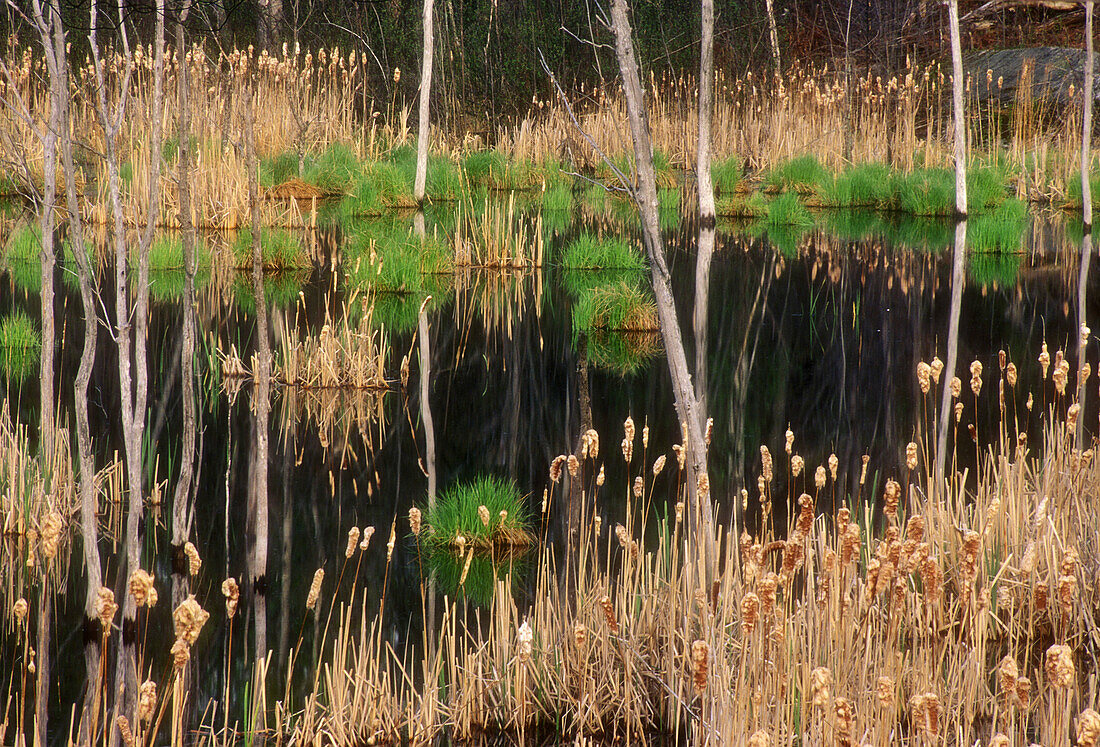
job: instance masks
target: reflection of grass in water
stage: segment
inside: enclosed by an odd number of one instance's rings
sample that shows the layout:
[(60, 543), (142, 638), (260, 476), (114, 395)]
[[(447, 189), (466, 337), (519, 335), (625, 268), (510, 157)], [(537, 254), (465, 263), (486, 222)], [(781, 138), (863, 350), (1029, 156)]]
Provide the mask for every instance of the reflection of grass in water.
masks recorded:
[(795, 193), (785, 193), (770, 202), (765, 222), (769, 228), (780, 226), (808, 227), (814, 225), (814, 218), (801, 202)]
[[(150, 248), (149, 255), (149, 266), (152, 271), (184, 270), (184, 254), (182, 236), (162, 235), (155, 240)], [(204, 243), (197, 241), (194, 247), (194, 256), (196, 269), (209, 268), (211, 260), (209, 250)], [(249, 235), (248, 251), (251, 258), (251, 239)], [(131, 259), (132, 263), (136, 261), (136, 257)]]
[[(289, 270), (265, 274), (263, 284), (265, 299), (268, 305), (277, 308), (286, 308), (295, 303), (302, 288), (309, 278), (309, 272), (305, 270)], [(255, 301), (251, 274), (239, 272), (234, 275), (233, 286), (233, 293), (238, 309), (246, 315), (255, 312)]]
[(33, 224), (26, 224), (19, 227), (13, 234), (3, 254), (3, 264), (8, 273), (14, 287), (29, 293), (38, 293), (41, 288), (41, 233), (39, 227)]
[(597, 330), (616, 331), (651, 331), (657, 329), (657, 310), (652, 294), (621, 280), (612, 285), (597, 287), (582, 295), (574, 305), (573, 314), (574, 333)]
[(565, 267), (561, 274), (562, 286), (573, 299), (579, 299), (598, 288), (606, 288), (621, 282), (631, 286), (638, 286), (644, 278), (644, 270), (633, 268), (613, 268), (597, 270), (587, 269), (576, 269)]
[(1011, 287), (1015, 285), (1023, 260), (1024, 254), (1017, 252), (974, 252), (967, 255), (967, 275), (974, 282), (980, 285), (996, 284), (1002, 287)]
[(544, 211), (569, 211), (573, 205), (573, 194), (571, 185), (564, 183), (554, 185), (549, 187), (541, 193), (541, 200)]
[(6, 263), (6, 271), (14, 288), (21, 290), (27, 293), (38, 293), (41, 289), (41, 263), (37, 261), (29, 261), (15, 260)]
[(611, 332), (596, 330), (588, 335), (586, 339), (589, 362), (598, 367), (622, 376), (632, 375), (641, 371), (661, 350), (661, 338), (658, 332)]
[(573, 213), (568, 210), (554, 210), (544, 209), (539, 216), (542, 224), (544, 243), (547, 243), (548, 239), (556, 234), (564, 234), (570, 226), (573, 220)]
[[(500, 560), (474, 555), (467, 571), (465, 558), (460, 559), (454, 552), (437, 552), (427, 555), (424, 559), (426, 566), (424, 570), (433, 575), (440, 589), (451, 597), (464, 597), (476, 605), (487, 606), (492, 603), (498, 581), (523, 575), (530, 566), (530, 562), (522, 555), (506, 556)], [(462, 574), (466, 569), (466, 578), (462, 582)]]
[(1024, 237), (1028, 229), (1029, 213), (1027, 204), (1017, 199), (1009, 199), (994, 209), (991, 213), (970, 218), (967, 224), (967, 249), (977, 252), (1020, 252)]
[[(164, 303), (173, 303), (181, 300), (184, 290), (186, 275), (182, 269), (171, 269), (167, 270), (151, 270), (149, 275), (150, 285), (150, 296), (154, 301)], [(196, 292), (210, 282), (211, 275), (208, 269), (197, 271), (195, 278), (195, 288)]]
[(799, 226), (781, 225), (768, 225), (762, 232), (759, 227), (755, 229), (758, 236), (761, 232), (766, 235), (769, 244), (785, 257), (792, 258), (797, 256), (801, 242), (806, 233), (805, 229)]
[(0, 370), (8, 380), (20, 381), (33, 371), (38, 364), (41, 351), (41, 340), (34, 323), (22, 310), (8, 314), (0, 323)]
[(828, 232), (836, 237), (851, 240), (860, 240), (885, 233), (882, 220), (877, 212), (868, 210), (847, 210), (842, 209), (823, 211), (820, 215), (821, 225)]
[(591, 185), (584, 190), (581, 199), (583, 204), (591, 209), (595, 212), (601, 212), (605, 209), (608, 198), (608, 192), (604, 187), (597, 185)]
[(680, 222), (680, 192), (674, 188), (663, 188), (658, 191), (658, 222), (661, 230), (671, 230), (677, 228)]
[(954, 222), (943, 218), (898, 216), (896, 220), (884, 221), (884, 238), (896, 246), (930, 252), (939, 252), (954, 245)]

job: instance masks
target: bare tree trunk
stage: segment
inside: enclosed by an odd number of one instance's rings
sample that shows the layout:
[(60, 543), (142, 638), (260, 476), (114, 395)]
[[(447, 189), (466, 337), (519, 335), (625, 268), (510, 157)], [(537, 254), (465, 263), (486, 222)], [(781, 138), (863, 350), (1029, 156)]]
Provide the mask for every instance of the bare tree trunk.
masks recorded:
[[(60, 153), (65, 179), (66, 206), (69, 217), (69, 235), (78, 272), (84, 327), (83, 349), (74, 383), (74, 402), (79, 460), (80, 523), (86, 583), (84, 627), (86, 631), (99, 630), (96, 607), (102, 576), (98, 539), (95, 470), (88, 410), (89, 387), (95, 360), (99, 323), (95, 299), (93, 268), (85, 248), (84, 230), (81, 217), (70, 124), (69, 73), (65, 54), (67, 43), (62, 23), (58, 22), (53, 25), (53, 53), (58, 77), (59, 103), (58, 123)], [(95, 714), (89, 711), (99, 679), (102, 634), (89, 634), (85, 638), (84, 652), (86, 679), (85, 706), (80, 728), (80, 743), (90, 744), (95, 741)]]
[(283, 0), (257, 0), (258, 22), (259, 49), (270, 49), (275, 44), (279, 29), (282, 27), (284, 19), (284, 9)]
[(1094, 96), (1094, 44), (1093, 35), (1094, 1), (1086, 0), (1085, 4), (1086, 18), (1086, 58), (1084, 74), (1084, 91), (1083, 124), (1081, 154), (1081, 175), (1084, 231), (1086, 235), (1091, 234), (1092, 220), (1092, 208), (1090, 174), (1091, 158), (1092, 112)]
[(965, 217), (967, 213), (966, 162), (967, 149), (966, 142), (966, 126), (963, 93), (963, 75), (958, 8), (958, 0), (949, 0), (948, 5), (950, 44), (952, 57), (953, 79), (952, 91), (953, 99), (954, 149), (956, 184), (956, 212), (959, 217)]
[(695, 394), (701, 413), (706, 413), (707, 369), (707, 330), (710, 270), (715, 240), (715, 203), (711, 172), (712, 125), (714, 89), (713, 44), (714, 11), (713, 0), (701, 0), (701, 38), (698, 106), (697, 181), (699, 207), (699, 229), (696, 268), (694, 323), (696, 347)]
[(433, 11), (434, 0), (423, 0), (423, 51), (419, 103), (417, 158), (414, 187), (414, 198), (418, 204), (425, 200), (426, 176), (429, 142), (429, 97), (431, 88), (433, 47), (434, 42)]
[[(634, 50), (626, 0), (614, 0), (611, 15), (633, 143), (638, 175), (638, 186), (635, 197), (640, 209), (644, 241), (652, 270), (652, 283), (656, 300), (660, 325), (672, 381), (678, 415), (687, 435), (684, 447), (688, 452), (687, 489), (689, 522), (697, 534), (702, 531), (707, 538), (712, 536), (713, 518), (706, 464), (706, 449), (703, 437), (703, 418), (697, 403), (688, 368), (658, 222), (658, 204), (651, 143), (636, 54)], [(697, 487), (702, 481), (706, 490), (698, 492)]]
[[(184, 25), (190, 12), (190, 0), (184, 0), (176, 25), (176, 46), (181, 59), (177, 73), (178, 125), (179, 159), (178, 168), (179, 219), (182, 236), (185, 275), (182, 329), (181, 366), (183, 425), (179, 475), (173, 497), (172, 524), (172, 544), (174, 557), (183, 558), (184, 545), (189, 540), (193, 513), (191, 499), (196, 437), (196, 412), (194, 382), (195, 319), (194, 312), (195, 295), (194, 286), (196, 267), (194, 250), (195, 234), (192, 217), (190, 182), (191, 157), (190, 138), (190, 108), (189, 69), (186, 59), (186, 41)], [(189, 575), (181, 563), (173, 563), (173, 609), (185, 600), (189, 592)]]
[(943, 386), (937, 443), (935, 485), (937, 490), (942, 488), (944, 479), (947, 475), (947, 437), (953, 418), (951, 396), (949, 382), (955, 375), (958, 353), (958, 335), (963, 291), (965, 286), (966, 249), (965, 244), (967, 224), (965, 220), (957, 223), (955, 231), (953, 266), (951, 286), (951, 302), (947, 343), (946, 366), (943, 372)]
[(267, 650), (266, 611), (268, 542), (268, 425), (270, 409), (270, 377), (271, 359), (266, 301), (264, 293), (259, 192), (257, 179), (258, 163), (255, 147), (252, 76), (250, 69), (244, 104), (244, 133), (248, 170), (252, 239), (252, 279), (255, 298), (257, 351), (253, 368), (253, 425), (250, 473), (249, 505), (246, 535), (250, 550), (249, 561), (255, 620), (255, 655), (262, 660)]
[(769, 28), (769, 36), (775, 70), (775, 74), (779, 75), (781, 71), (781, 63), (778, 38), (777, 25), (774, 10), (773, 0), (765, 0), (766, 10)]

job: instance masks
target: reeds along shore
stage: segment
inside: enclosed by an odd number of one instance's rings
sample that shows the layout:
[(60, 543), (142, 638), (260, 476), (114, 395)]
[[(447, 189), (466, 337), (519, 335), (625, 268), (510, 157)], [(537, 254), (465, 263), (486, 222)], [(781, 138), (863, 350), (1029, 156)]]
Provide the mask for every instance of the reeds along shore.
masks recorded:
[[(585, 434), (581, 455), (554, 460), (541, 506), (543, 522), (568, 498), (612, 490), (628, 507), (626, 523), (614, 525), (586, 507), (580, 530), (578, 574), (564, 582), (548, 551), (542, 552), (531, 606), (517, 607), (507, 581), (500, 581), (491, 605), (472, 627), (462, 603), (445, 602), (441, 627), (428, 630), (418, 654), (389, 650), (372, 610), (357, 620), (345, 612), (325, 663), (331, 673), (293, 728), (303, 742), (331, 733), (339, 743), (373, 739), (375, 744), (427, 740), (445, 732), (460, 741), (503, 733), (519, 740), (540, 732), (642, 742), (660, 737), (712, 745), (843, 744), (1095, 744), (1100, 734), (1089, 635), (1095, 627), (1098, 519), (1092, 505), (1100, 485), (1100, 472), (1091, 445), (1077, 442), (1082, 411), (1068, 386), (1075, 378), (1095, 391), (1088, 369), (1072, 376), (1066, 359), (1045, 349), (1026, 377), (1002, 354), (990, 371), (972, 362), (967, 383), (947, 374), (938, 358), (918, 366), (920, 426), (895, 475), (865, 461), (847, 475), (834, 455), (810, 465), (799, 455), (796, 434), (788, 432), (785, 445), (762, 446), (758, 489), (741, 493), (742, 513), (758, 502), (760, 520), (720, 530), (721, 561), (717, 569), (700, 568), (689, 553), (681, 502), (644, 512), (671, 487), (683, 494), (676, 454), (653, 454), (647, 432), (626, 421), (621, 448), (603, 448), (595, 431)], [(956, 445), (946, 458), (947, 481), (934, 479), (936, 415), (945, 388), (952, 412), (948, 428)], [(625, 485), (604, 484), (604, 464), (625, 459), (632, 481)], [(774, 500), (792, 505), (790, 525), (777, 527), (769, 518)], [(987, 434), (975, 408), (989, 408), (996, 398), (996, 430)], [(955, 459), (971, 450), (977, 469), (959, 475)]]
[[(316, 200), (328, 195), (349, 195), (347, 213), (360, 214), (412, 206), (410, 160), (401, 148), (412, 143), (408, 106), (397, 84), (378, 89), (366, 82), (364, 55), (337, 49), (308, 52), (284, 48), (273, 56), (250, 49), (215, 54), (197, 45), (183, 54), (170, 48), (165, 54), (166, 86), (164, 121), (176, 121), (175, 77), (180, 65), (188, 64), (192, 78), (191, 117), (195, 154), (192, 182), (194, 224), (231, 230), (243, 225), (248, 212), (246, 166), (241, 147), (242, 109), (236, 102), (245, 76), (253, 77), (253, 108), (264, 113), (254, 126), (262, 180), (270, 192), (262, 210), (265, 224), (309, 225), (316, 220)], [(948, 71), (935, 63), (909, 66), (894, 77), (854, 76), (849, 92), (844, 76), (831, 68), (795, 68), (781, 76), (717, 76), (713, 154), (719, 166), (736, 156), (746, 172), (763, 174), (798, 156), (812, 154), (833, 174), (859, 164), (882, 163), (900, 171), (948, 167), (952, 161)], [(590, 171), (614, 181), (557, 96), (533, 101), (528, 115), (485, 133), (433, 131), (427, 195), (431, 200), (457, 200), (464, 186), (547, 190), (547, 204), (568, 203), (562, 171)], [(970, 159), (997, 166), (1015, 197), (1059, 204), (1081, 200), (1073, 185), (1079, 167), (1080, 105), (1058, 106), (1032, 98), (1026, 75), (1011, 106), (999, 104), (995, 93), (1005, 84), (990, 73), (966, 80)], [(178, 155), (178, 141), (168, 128), (164, 143), (149, 143), (153, 65), (150, 50), (136, 46), (128, 115), (118, 144), (126, 220), (139, 224), (146, 214), (150, 165), (156, 157), (170, 164)], [(689, 78), (650, 78), (648, 94), (653, 144), (666, 168), (691, 171), (694, 155), (686, 144), (694, 142), (696, 82)], [(583, 86), (570, 96), (579, 124), (601, 150), (629, 172), (630, 141), (622, 98), (615, 89), (587, 90)], [(42, 182), (41, 145), (28, 123), (8, 110), (0, 118), (6, 160), (27, 166), (0, 187), (11, 194)], [(1, 96), (14, 84), (40, 130), (48, 115), (47, 75), (41, 58), (11, 41), (5, 57), (13, 79), (0, 86)], [(83, 152), (102, 152), (102, 134), (95, 117), (94, 77), (87, 62), (75, 61), (71, 87), (73, 133)], [(104, 163), (79, 162), (80, 181), (87, 186), (86, 219), (107, 221)], [(179, 220), (176, 186), (166, 181), (159, 194), (159, 223), (170, 227)], [(108, 58), (108, 74), (119, 76), (125, 60), (117, 53)], [(663, 186), (674, 189), (679, 178), (672, 172)], [(1043, 70), (1025, 74), (1041, 80)]]

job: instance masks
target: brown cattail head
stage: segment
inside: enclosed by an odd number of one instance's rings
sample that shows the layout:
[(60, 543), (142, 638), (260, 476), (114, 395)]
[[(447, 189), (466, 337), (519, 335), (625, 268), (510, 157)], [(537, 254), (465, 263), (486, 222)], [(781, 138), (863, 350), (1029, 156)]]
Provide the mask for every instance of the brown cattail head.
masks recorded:
[[(414, 506), (409, 509), (409, 518), (410, 530), (414, 536), (419, 536), (422, 526), (422, 513), (420, 509)], [(349, 548), (353, 544), (350, 540), (350, 535), (349, 538)], [(350, 557), (350, 554), (346, 554), (346, 557)]]
[(758, 730), (748, 737), (747, 747), (770, 747), (770, 739), (767, 733), (763, 730)]
[(137, 747), (137, 741), (133, 733), (128, 718), (125, 716), (121, 715), (116, 717), (116, 724), (123, 742), (128, 747)]
[(102, 586), (97, 590), (96, 613), (105, 637), (110, 635), (113, 619), (118, 609), (118, 605), (116, 604), (113, 591), (109, 588)]
[(952, 377), (949, 383), (949, 389), (953, 399), (957, 399), (961, 396), (962, 386), (961, 378), (957, 377)]
[(713, 432), (713, 426), (714, 424), (713, 417), (709, 417), (706, 422), (704, 434), (704, 442), (708, 447), (711, 443)]
[(157, 686), (155, 682), (151, 680), (147, 680), (139, 686), (138, 709), (137, 713), (139, 721), (147, 723), (150, 722), (155, 714), (157, 698)]
[(528, 621), (525, 620), (517, 631), (517, 654), (521, 663), (526, 663), (530, 658), (532, 651), (533, 632)]
[(396, 544), (396, 519), (391, 524), (391, 532), (387, 544), (387, 564), (391, 561), (393, 552)]
[(706, 690), (708, 677), (708, 669), (709, 647), (706, 641), (700, 640), (695, 640), (692, 645), (691, 658), (691, 663), (694, 689), (696, 694), (700, 695)]
[(29, 606), (25, 598), (21, 597), (14, 602), (12, 609), (12, 615), (17, 624), (22, 624), (27, 617)]
[(48, 560), (54, 558), (57, 554), (59, 542), (63, 526), (63, 520), (61, 515), (55, 510), (50, 510), (46, 515), (42, 523), (40, 539), (43, 556)]
[(934, 357), (930, 364), (931, 373), (933, 381), (936, 385), (939, 383), (942, 372), (944, 368), (944, 364), (938, 357)]
[(910, 700), (910, 715), (916, 731), (932, 738), (938, 737), (940, 717), (940, 705), (938, 695), (930, 692), (913, 696)]
[(635, 425), (632, 417), (628, 416), (624, 423), (624, 438), (632, 443), (634, 441), (636, 433)]
[(608, 595), (603, 595), (599, 601), (604, 613), (607, 624), (610, 631), (613, 635), (618, 635), (620, 630), (612, 601)]
[(231, 619), (235, 616), (239, 601), (239, 586), (235, 578), (229, 577), (223, 581), (221, 589), (226, 601), (226, 609), (227, 617)]
[(560, 482), (562, 475), (562, 468), (568, 458), (564, 455), (559, 455), (552, 461), (549, 473), (549, 479), (554, 483)]
[(633, 454), (633, 441), (623, 438), (621, 445), (622, 453), (625, 461), (629, 464), (632, 460)]
[(193, 595), (189, 595), (173, 612), (174, 629), (177, 639), (184, 640), (189, 647), (195, 643), (202, 628), (209, 617), (209, 613), (200, 606)]
[(794, 439), (794, 434), (792, 430), (788, 427), (785, 433), (785, 450), (788, 455), (792, 454)]
[(838, 478), (839, 461), (835, 453), (831, 453), (828, 459), (828, 464), (830, 475), (833, 481), (836, 482)]
[(190, 647), (186, 641), (181, 638), (177, 638), (171, 648), (170, 653), (173, 659), (174, 666), (177, 671), (185, 668), (190, 658)]
[(814, 500), (808, 493), (802, 493), (798, 499), (798, 503), (800, 510), (796, 524), (796, 532), (804, 537), (808, 537), (813, 529), (814, 515)]
[(1071, 649), (1065, 644), (1054, 644), (1048, 648), (1045, 654), (1045, 660), (1044, 669), (1049, 683), (1054, 687), (1061, 689), (1068, 689), (1074, 685), (1076, 677), (1076, 672)]
[(815, 471), (814, 483), (817, 490), (821, 490), (826, 485), (826, 472), (824, 466), (818, 466)]
[(869, 460), (870, 456), (866, 454), (862, 456), (862, 463), (859, 483), (861, 487), (865, 484), (866, 479)]
[(577, 648), (582, 650), (585, 648), (587, 641), (587, 629), (585, 625), (578, 621), (573, 625), (573, 635), (575, 644)]
[(924, 518), (919, 514), (915, 514), (908, 519), (906, 526), (906, 540), (919, 543), (923, 540), (924, 534)]
[(1017, 663), (1014, 658), (1010, 656), (1005, 656), (998, 665), (998, 682), (1001, 696), (1007, 704), (1015, 695), (1019, 674)]
[[(354, 553), (359, 541), (360, 535), (360, 530), (357, 526), (353, 526), (348, 533), (347, 542), (345, 550), (345, 558), (349, 560)], [(416, 535), (419, 531), (419, 515), (417, 518), (417, 528), (413, 531)], [(412, 517), (410, 510), (410, 524)]]
[(966, 530), (959, 552), (959, 559), (960, 575), (964, 585), (972, 585), (977, 575), (981, 538), (980, 534), (972, 530)]
[(580, 463), (576, 456), (571, 453), (567, 459), (567, 466), (569, 474), (571, 478), (576, 478), (579, 472)]
[(139, 568), (130, 576), (128, 583), (128, 589), (130, 594), (134, 601), (135, 606), (139, 608), (145, 605), (149, 599), (149, 592), (153, 589), (154, 577), (148, 572), (143, 569)]
[(184, 544), (184, 552), (188, 560), (189, 574), (192, 577), (196, 576), (201, 568), (202, 562), (196, 547), (192, 542), (189, 541)]
[(362, 533), (362, 538), (359, 544), (359, 549), (364, 552), (369, 546), (370, 541), (375, 531), (374, 526), (367, 526)]
[(896, 704), (895, 697), (896, 693), (894, 680), (890, 677), (885, 675), (877, 677), (875, 694), (879, 707), (885, 710), (893, 710)]
[(599, 452), (599, 437), (598, 432), (594, 429), (588, 429), (584, 435), (584, 449), (587, 456), (594, 460), (598, 458)]
[(605, 480), (605, 472), (604, 465), (601, 465), (596, 480), (596, 485), (599, 487), (603, 487)]
[(916, 442), (910, 442), (906, 448), (906, 465), (909, 470), (912, 471), (916, 469), (918, 465), (918, 448)]
[(831, 672), (827, 667), (817, 667), (810, 672), (810, 689), (813, 708), (821, 709), (827, 706), (831, 697), (831, 689), (833, 680)]
[(642, 476), (636, 477), (632, 487), (632, 492), (635, 498), (641, 498), (644, 491), (644, 481)]
[(773, 480), (773, 462), (771, 454), (767, 447), (762, 445), (760, 449), (762, 465), (762, 473), (763, 479), (766, 484), (770, 484)]
[(931, 387), (931, 376), (932, 370), (930, 365), (922, 361), (917, 364), (917, 377), (922, 394), (928, 394)]
[(309, 590), (306, 603), (306, 608), (311, 610), (316, 606), (320, 593), (324, 577), (324, 568), (318, 568), (315, 572)]
[(740, 605), (741, 620), (743, 635), (746, 637), (751, 636), (754, 631), (759, 618), (760, 604), (760, 599), (755, 592), (749, 591), (742, 598)]
[(1038, 612), (1046, 609), (1049, 596), (1049, 589), (1048, 584), (1044, 581), (1038, 581), (1035, 585), (1032, 595), (1032, 600), (1034, 611)]
[(1077, 743), (1078, 747), (1096, 747), (1097, 743), (1100, 738), (1100, 713), (1090, 708), (1080, 712), (1076, 720), (1076, 725)]
[(799, 455), (796, 454), (791, 457), (790, 463), (792, 476), (796, 477), (800, 476), (805, 466), (804, 459)]
[(1038, 358), (1042, 371), (1042, 375), (1044, 379), (1047, 377), (1047, 372), (1049, 368), (1051, 359), (1048, 350), (1047, 344), (1044, 342), (1042, 345), (1041, 352)]
[(664, 468), (666, 463), (666, 456), (662, 454), (655, 459), (652, 469), (652, 473), (655, 478), (660, 475)]
[(1030, 706), (1031, 680), (1027, 676), (1022, 676), (1017, 679), (1016, 688), (1016, 701), (1019, 706), (1026, 709)]
[(900, 486), (893, 478), (886, 481), (884, 492), (884, 513), (892, 519), (896, 518), (900, 498), (901, 490)]
[(1018, 379), (1018, 372), (1015, 363), (1009, 362), (1007, 365), (1005, 372), (1005, 380), (1009, 387), (1014, 388)]
[(477, 510), (478, 516), (483, 526), (488, 527), (491, 520), (491, 516), (488, 508), (484, 505), (479, 505)]

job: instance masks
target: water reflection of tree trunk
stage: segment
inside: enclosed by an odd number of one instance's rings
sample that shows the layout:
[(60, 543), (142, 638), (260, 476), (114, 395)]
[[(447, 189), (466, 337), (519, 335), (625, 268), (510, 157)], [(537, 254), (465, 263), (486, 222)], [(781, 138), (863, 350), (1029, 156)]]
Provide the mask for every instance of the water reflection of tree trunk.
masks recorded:
[[(424, 300), (420, 308), (418, 322), (418, 346), (420, 377), (419, 387), (421, 418), (424, 430), (425, 444), (425, 469), (428, 481), (427, 499), (429, 510), (435, 508), (437, 484), (435, 429), (430, 404), (431, 353), (430, 331), (427, 316), (426, 307), (430, 297)], [(435, 621), (435, 601), (434, 584), (429, 584), (427, 590), (427, 608), (425, 612), (425, 629), (430, 631)], [(435, 636), (429, 632), (425, 639), (433, 647)]]
[[(1085, 364), (1087, 353), (1086, 345), (1087, 341), (1084, 331), (1087, 327), (1087, 288), (1092, 250), (1091, 232), (1090, 227), (1086, 225), (1086, 231), (1083, 237), (1081, 253), (1077, 303), (1078, 309), (1078, 346), (1077, 363), (1079, 372)], [(1084, 449), (1085, 440), (1085, 412), (1086, 398), (1085, 381), (1079, 374), (1077, 400), (1081, 408), (1077, 422), (1077, 443), (1079, 449)]]
[[(189, 589), (189, 575), (183, 561), (183, 546), (190, 538), (191, 522), (193, 513), (191, 501), (197, 418), (194, 385), (195, 317), (194, 313), (196, 261), (194, 252), (195, 234), (191, 212), (190, 175), (191, 146), (190, 142), (189, 65), (183, 64), (177, 69), (178, 127), (179, 217), (183, 248), (185, 277), (182, 312), (183, 316), (180, 360), (182, 392), (182, 426), (179, 474), (173, 496), (171, 541), (174, 553), (172, 603), (174, 608), (186, 599)], [(189, 13), (190, 1), (185, 0), (178, 17), (176, 28), (176, 49), (186, 49), (184, 24)]]
[(951, 303), (949, 320), (946, 362), (942, 380), (943, 387), (939, 419), (939, 431), (937, 440), (935, 482), (936, 490), (941, 486), (946, 476), (948, 434), (953, 418), (950, 385), (950, 380), (955, 374), (957, 363), (959, 322), (961, 313), (962, 297), (965, 284), (966, 249), (965, 245), (967, 224), (964, 220), (957, 223), (955, 230), (954, 251), (951, 290)]
[[(567, 568), (561, 579), (563, 593), (577, 577), (580, 570), (579, 537), (583, 504), (586, 498), (583, 488), (583, 471), (578, 472), (578, 478), (573, 478), (567, 469), (564, 472), (566, 503), (559, 515), (565, 520), (562, 535), (566, 541)], [(574, 449), (574, 454), (579, 461), (582, 456), (583, 436), (593, 425), (589, 379), (588, 340), (587, 335), (580, 334), (577, 345), (576, 390), (578, 410), (580, 421), (579, 431), (580, 435)], [(572, 594), (562, 594), (568, 599), (570, 604), (574, 603)]]
[(257, 159), (255, 147), (254, 117), (251, 90), (252, 82), (249, 78), (244, 99), (244, 134), (247, 152), (252, 241), (252, 281), (256, 313), (256, 352), (253, 367), (252, 407), (247, 524), (248, 561), (253, 601), (255, 656), (262, 659), (267, 653), (267, 618), (266, 614), (268, 541), (268, 431), (270, 408), (270, 385), (271, 357), (266, 299), (264, 294), (260, 207), (257, 177)]

